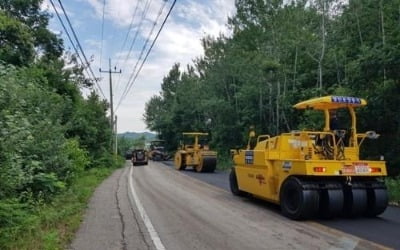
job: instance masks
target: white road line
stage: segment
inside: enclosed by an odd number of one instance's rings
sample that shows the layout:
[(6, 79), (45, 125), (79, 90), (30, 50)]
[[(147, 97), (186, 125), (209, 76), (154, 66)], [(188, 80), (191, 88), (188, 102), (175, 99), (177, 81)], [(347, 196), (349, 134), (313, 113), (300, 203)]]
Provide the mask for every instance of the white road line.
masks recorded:
[(135, 204), (131, 204), (136, 206), (138, 209), (142, 219), (153, 242), (157, 250), (165, 250), (165, 248), (161, 241), (161, 240), (157, 232), (154, 228), (145, 210), (136, 193), (133, 187), (132, 170), (133, 167), (130, 167), (129, 178), (128, 176), (130, 190), (134, 200)]

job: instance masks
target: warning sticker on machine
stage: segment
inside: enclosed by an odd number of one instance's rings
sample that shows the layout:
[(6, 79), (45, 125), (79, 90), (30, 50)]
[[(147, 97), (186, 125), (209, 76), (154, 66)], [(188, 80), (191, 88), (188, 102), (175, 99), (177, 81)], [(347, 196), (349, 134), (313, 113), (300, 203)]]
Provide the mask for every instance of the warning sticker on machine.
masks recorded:
[(292, 162), (288, 161), (284, 161), (282, 166), (283, 170), (287, 171), (291, 169), (292, 167)]
[(262, 174), (258, 174), (257, 173), (256, 178), (258, 181), (259, 185), (266, 184), (266, 182), (265, 178)]
[(253, 164), (254, 160), (254, 152), (252, 151), (245, 151), (245, 164)]
[(342, 169), (342, 172), (345, 174), (366, 174), (370, 173), (370, 168), (367, 163), (361, 162), (353, 162), (352, 165), (344, 165)]

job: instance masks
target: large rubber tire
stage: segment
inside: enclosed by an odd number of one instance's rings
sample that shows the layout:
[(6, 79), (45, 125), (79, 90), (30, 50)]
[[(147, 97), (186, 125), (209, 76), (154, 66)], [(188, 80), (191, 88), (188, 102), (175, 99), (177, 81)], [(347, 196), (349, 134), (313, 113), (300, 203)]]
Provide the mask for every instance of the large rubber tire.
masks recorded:
[(356, 217), (361, 216), (365, 214), (367, 210), (367, 190), (364, 188), (359, 188), (352, 186), (345, 185), (343, 189), (344, 195), (344, 208), (343, 212), (344, 216), (349, 217)]
[(155, 156), (153, 158), (154, 161), (161, 161), (162, 160), (162, 156), (161, 155), (157, 153), (156, 155), (155, 153)]
[(175, 165), (175, 169), (180, 170), (185, 170), (186, 166), (185, 161), (185, 155), (179, 152), (178, 151), (175, 155), (174, 161)]
[(197, 165), (194, 169), (198, 172), (214, 172), (216, 168), (216, 157), (214, 156), (202, 156), (200, 160), (199, 165)]
[(304, 191), (302, 183), (298, 178), (294, 177), (288, 177), (284, 182), (281, 189), (280, 194), (280, 204), (282, 212), (284, 215), (291, 219), (298, 220), (302, 220), (312, 218), (310, 217), (315, 216), (318, 211), (319, 203), (319, 195), (317, 190), (308, 189)]
[(383, 213), (386, 209), (388, 205), (388, 194), (386, 188), (376, 188), (378, 189), (370, 188), (372, 189), (367, 189), (367, 198), (368, 200), (367, 205), (367, 209), (365, 215), (369, 217), (374, 217), (378, 215)]
[(324, 189), (320, 191), (319, 206), (319, 215), (321, 218), (328, 219), (333, 218), (341, 214), (343, 210), (344, 201), (344, 197), (342, 189)]
[(240, 190), (238, 186), (237, 179), (235, 171), (235, 168), (232, 168), (229, 177), (230, 189), (232, 193), (233, 194), (237, 196), (245, 196), (247, 193), (243, 191)]

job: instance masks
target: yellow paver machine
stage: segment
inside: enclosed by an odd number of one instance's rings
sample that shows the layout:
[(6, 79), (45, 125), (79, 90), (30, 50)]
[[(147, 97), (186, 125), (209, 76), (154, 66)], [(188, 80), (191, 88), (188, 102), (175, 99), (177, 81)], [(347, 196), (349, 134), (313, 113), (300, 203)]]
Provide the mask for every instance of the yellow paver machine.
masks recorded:
[[(187, 166), (191, 166), (198, 172), (214, 172), (216, 167), (217, 159), (217, 153), (210, 150), (208, 144), (204, 141), (200, 140), (200, 137), (204, 137), (208, 136), (208, 133), (194, 132), (183, 132), (184, 139), (176, 153), (174, 158), (175, 166), (176, 170), (185, 170)], [(187, 142), (189, 139), (191, 142)]]
[[(387, 175), (385, 160), (364, 160), (359, 158), (359, 150), (365, 139), (375, 139), (380, 136), (373, 131), (368, 131), (364, 133), (358, 133), (356, 127), (356, 117), (355, 108), (361, 107), (367, 104), (364, 99), (354, 97), (336, 96), (326, 96), (309, 100), (293, 105), (297, 109), (311, 109), (323, 112), (325, 117), (325, 125), (322, 131), (294, 131), (273, 137), (266, 135), (260, 135), (254, 148), (250, 148), (250, 140), (246, 149), (232, 150), (234, 164), (230, 176), (230, 187), (233, 194), (238, 195), (251, 195), (280, 205), (283, 214), (292, 219), (300, 220), (314, 217), (331, 218), (337, 216), (376, 216), (384, 212), (388, 204), (387, 188), (381, 178)], [(348, 112), (351, 122), (349, 130), (333, 129), (332, 113), (338, 110)], [(250, 132), (250, 137), (254, 138), (254, 132)]]

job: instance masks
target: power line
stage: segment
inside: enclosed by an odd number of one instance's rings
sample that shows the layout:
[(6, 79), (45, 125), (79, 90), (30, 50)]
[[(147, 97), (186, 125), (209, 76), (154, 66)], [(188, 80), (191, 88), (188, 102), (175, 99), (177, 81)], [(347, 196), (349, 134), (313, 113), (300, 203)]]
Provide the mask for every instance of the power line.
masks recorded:
[[(82, 56), (83, 56), (87, 66), (96, 83), (97, 83), (97, 80), (89, 63), (81, 45), (73, 27), (61, 1), (62, 0), (58, 0), (60, 6), (65, 16), (70, 28), (77, 43), (78, 47), (82, 54)], [(99, 85), (97, 86), (101, 89)], [(103, 95), (104, 97), (104, 94)]]
[(158, 22), (158, 18), (159, 19), (168, 0), (166, 0), (159, 10), (157, 16), (149, 33), (142, 48), (139, 56), (133, 69), (128, 81), (128, 84), (126, 85), (124, 90), (121, 96), (121, 99), (125, 98), (124, 97), (127, 93), (129, 87), (129, 83), (131, 82), (135, 75), (136, 70), (142, 58), (146, 48), (154, 31), (154, 29)]
[[(128, 53), (125, 58), (123, 64), (124, 65), (125, 65), (132, 51), (138, 35), (141, 29), (143, 22), (145, 19), (151, 3), (153, 1), (151, 0), (147, 0), (144, 7), (142, 14), (142, 17), (139, 23), (138, 28), (137, 28), (134, 36), (129, 49)], [(116, 86), (117, 86), (118, 88), (121, 77), (120, 77), (117, 82)]]
[[(134, 18), (135, 19), (139, 4), (139, 1), (137, 1), (136, 4), (129, 27), (123, 42), (121, 47), (120, 51), (124, 51), (122, 50), (124, 49), (128, 38), (134, 22)], [(117, 67), (120, 59), (120, 55), (117, 59), (117, 63), (116, 67)]]
[(174, 1), (171, 6), (158, 32), (149, 49), (136, 74), (131, 83), (130, 85), (128, 81), (128, 85), (129, 85), (127, 92), (126, 90), (126, 93), (120, 100), (116, 108), (116, 111), (124, 99), (124, 97), (125, 99), (130, 90), (137, 78), (141, 70), (149, 55), (163, 28), (170, 14), (176, 3), (176, 0), (174, 0)]
[(102, 17), (101, 34), (101, 39), (100, 56), (100, 61), (99, 63), (101, 69), (102, 63), (102, 53), (103, 47), (104, 31), (104, 24), (105, 8), (105, 3), (106, 1), (104, 0), (103, 2)]
[[(83, 66), (83, 68), (89, 76), (90, 75), (88, 70), (83, 61), (82, 58), (79, 53), (68, 31), (53, 1), (54, 0), (50, 0), (50, 2), (57, 16), (59, 21), (63, 28), (77, 56)], [(105, 100), (106, 98), (101, 88), (98, 84), (96, 78), (94, 78), (94, 80), (100, 92), (104, 98)]]
[[(131, 53), (135, 43), (143, 22), (147, 15), (148, 10), (151, 3), (151, 0), (147, 0), (144, 6), (144, 8), (142, 12), (142, 16), (139, 23), (130, 46), (128, 53), (125, 57), (124, 62), (121, 64), (125, 65)], [(132, 18), (130, 28), (128, 31), (127, 35), (126, 35), (123, 47), (124, 47), (125, 44), (129, 34), (130, 29), (133, 24), (135, 13), (134, 14), (134, 15)], [(116, 90), (118, 89), (121, 78), (121, 75), (120, 75), (117, 81), (116, 86)], [(138, 1), (137, 4), (134, 12), (138, 11), (137, 10), (138, 6)], [(120, 59), (119, 57), (117, 60), (117, 66)], [(124, 48), (121, 48), (121, 52), (123, 49)]]

